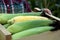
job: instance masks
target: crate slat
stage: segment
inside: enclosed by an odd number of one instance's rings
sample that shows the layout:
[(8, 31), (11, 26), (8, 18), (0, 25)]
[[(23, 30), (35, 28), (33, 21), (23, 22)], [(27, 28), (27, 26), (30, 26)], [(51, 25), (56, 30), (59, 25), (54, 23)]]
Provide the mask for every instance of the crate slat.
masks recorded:
[[(50, 31), (39, 34), (27, 37), (20, 39), (16, 39), (19, 40), (60, 40), (60, 30), (52, 32)], [(4, 27), (5, 26), (0, 25), (0, 40), (11, 40), (12, 38), (11, 37), (11, 33), (7, 31)]]
[(4, 25), (3, 27), (0, 23), (0, 40), (11, 40), (11, 33), (7, 31), (4, 27)]

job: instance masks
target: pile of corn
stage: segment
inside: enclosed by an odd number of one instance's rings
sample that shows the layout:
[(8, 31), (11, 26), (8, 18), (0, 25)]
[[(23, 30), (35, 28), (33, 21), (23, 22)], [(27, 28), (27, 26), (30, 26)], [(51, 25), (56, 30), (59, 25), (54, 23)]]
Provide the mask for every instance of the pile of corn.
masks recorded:
[(52, 26), (48, 26), (53, 23), (53, 21), (45, 17), (40, 16), (41, 13), (24, 13), (22, 14), (0, 14), (0, 24), (4, 25), (4, 26), (12, 35), (12, 40), (16, 40), (22, 38), (30, 36), (37, 34), (39, 34), (43, 32), (49, 31), (50, 30), (54, 28)]

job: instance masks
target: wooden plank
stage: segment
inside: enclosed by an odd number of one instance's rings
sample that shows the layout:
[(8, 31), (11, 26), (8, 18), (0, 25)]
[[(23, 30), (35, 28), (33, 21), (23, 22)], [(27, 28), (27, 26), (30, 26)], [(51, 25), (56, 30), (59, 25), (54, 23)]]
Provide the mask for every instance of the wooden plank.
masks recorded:
[(16, 39), (19, 40), (60, 40), (60, 30), (53, 32), (50, 31), (43, 33), (40, 34), (27, 37), (20, 39)]
[[(50, 31), (43, 33), (31, 36), (20, 39), (16, 39), (19, 40), (60, 40), (60, 30), (53, 32)], [(1, 24), (0, 26), (0, 40), (11, 40), (12, 38), (11, 37), (11, 33), (6, 30)]]
[(11, 40), (11, 33), (7, 31), (4, 27), (4, 25), (3, 27), (0, 23), (0, 40)]

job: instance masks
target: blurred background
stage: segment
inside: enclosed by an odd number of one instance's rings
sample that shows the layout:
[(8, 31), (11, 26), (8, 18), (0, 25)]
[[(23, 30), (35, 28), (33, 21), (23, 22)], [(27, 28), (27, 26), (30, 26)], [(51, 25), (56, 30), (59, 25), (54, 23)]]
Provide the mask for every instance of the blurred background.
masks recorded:
[(60, 17), (60, 0), (28, 0), (30, 4), (32, 10), (36, 7), (43, 9), (43, 8), (47, 8), (51, 10), (53, 14), (54, 15), (58, 17)]
[(0, 13), (21, 13), (30, 12), (34, 11), (34, 7), (35, 9), (36, 7), (41, 9), (46, 8), (50, 9), (51, 10), (53, 15), (55, 15), (55, 16), (60, 18), (60, 11), (59, 13), (60, 9), (60, 0), (0, 0)]

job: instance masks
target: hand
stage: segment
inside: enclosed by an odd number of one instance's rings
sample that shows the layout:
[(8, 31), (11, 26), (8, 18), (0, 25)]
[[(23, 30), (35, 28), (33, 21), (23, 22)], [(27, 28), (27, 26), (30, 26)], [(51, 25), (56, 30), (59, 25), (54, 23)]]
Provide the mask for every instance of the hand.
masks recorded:
[(45, 8), (43, 10), (44, 12), (49, 14), (52, 15), (51, 11), (49, 9)]

